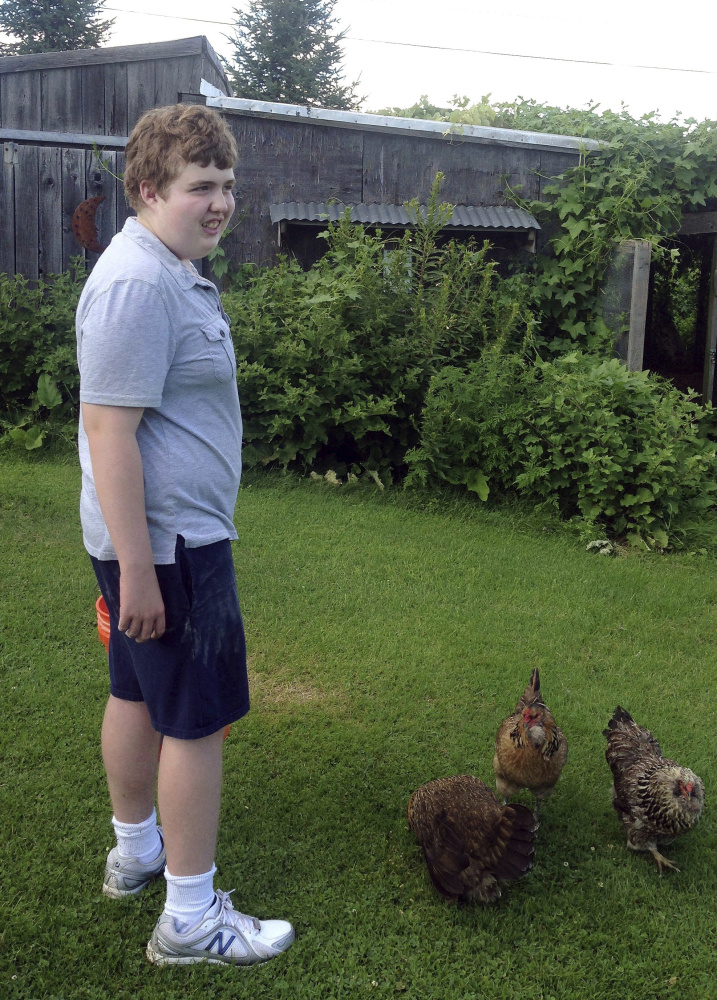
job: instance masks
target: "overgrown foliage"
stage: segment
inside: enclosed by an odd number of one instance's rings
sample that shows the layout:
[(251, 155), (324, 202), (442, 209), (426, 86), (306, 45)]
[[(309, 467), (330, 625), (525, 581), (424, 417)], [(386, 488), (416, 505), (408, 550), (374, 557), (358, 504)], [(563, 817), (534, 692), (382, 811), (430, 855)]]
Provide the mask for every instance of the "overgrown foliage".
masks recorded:
[(713, 410), (696, 404), (692, 399), (646, 372), (631, 372), (617, 359), (602, 360), (575, 351), (551, 361), (531, 361), (491, 349), (464, 370), (448, 365), (432, 379), (423, 414), (420, 446), (406, 456), (411, 469), (408, 482), (433, 483), (443, 481), (463, 485), (486, 499), (490, 490), (517, 492), (533, 502), (553, 504), (565, 517), (579, 515), (587, 524), (637, 543), (662, 549), (681, 544), (708, 511), (714, 513), (717, 496), (717, 445), (708, 432), (715, 429)]
[(551, 236), (548, 252), (536, 257), (534, 283), (541, 332), (557, 354), (573, 347), (602, 351), (611, 335), (603, 320), (600, 296), (605, 277), (619, 243), (626, 239), (651, 240), (656, 255), (662, 252), (664, 241), (679, 230), (683, 213), (717, 208), (717, 122), (672, 119), (663, 123), (655, 112), (634, 119), (624, 107), (618, 113), (592, 105), (584, 109), (559, 108), (520, 98), (514, 102), (489, 105), (489, 94), (474, 105), (466, 98), (454, 98), (452, 108), (436, 108), (424, 97), (410, 109), (387, 109), (395, 114), (414, 113), (441, 121), (570, 135), (600, 141), (601, 147), (584, 151), (577, 164), (543, 186), (540, 201), (525, 201), (520, 190), (513, 190), (506, 176), (505, 194), (534, 214)]
[(83, 261), (78, 257), (70, 271), (54, 276), (36, 286), (20, 275), (12, 277), (0, 273), (0, 442), (9, 441), (29, 450), (39, 448), (48, 436), (60, 437), (75, 434), (79, 384), (77, 367), (74, 328), (75, 312), (85, 277)]
[(436, 184), (424, 219), (416, 202), (409, 206), (416, 227), (392, 244), (350, 223), (348, 215), (327, 230), (328, 252), (306, 273), (290, 260), (255, 274), (241, 290), (224, 293), (224, 304), (232, 320), (238, 363), (238, 379), (245, 420), (245, 459), (250, 465), (259, 462), (350, 467), (356, 464), (372, 470), (400, 470), (406, 450), (417, 443), (417, 420), (430, 379), (444, 364), (462, 365), (479, 356), (484, 345), (497, 342), (518, 350), (530, 336), (533, 320), (527, 304), (527, 289), (520, 278), (501, 280), (485, 246), (441, 244), (437, 238), (451, 207), (439, 204)]
[(442, 107), (431, 104), (426, 94), (422, 95), (417, 103), (407, 108), (391, 107), (376, 110), (375, 114), (424, 120), (441, 121), (473, 125), (490, 125), (494, 123), (496, 112), (489, 104), (489, 95), (484, 95), (479, 103), (472, 103), (467, 96), (454, 95), (450, 103), (450, 107)]

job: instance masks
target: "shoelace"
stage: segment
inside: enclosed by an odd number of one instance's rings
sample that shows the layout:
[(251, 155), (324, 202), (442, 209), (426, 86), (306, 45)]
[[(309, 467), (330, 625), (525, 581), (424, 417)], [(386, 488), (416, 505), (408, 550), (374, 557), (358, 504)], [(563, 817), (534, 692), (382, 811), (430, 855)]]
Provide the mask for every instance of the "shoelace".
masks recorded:
[(215, 888), (215, 893), (220, 904), (218, 918), (233, 926), (237, 927), (241, 932), (255, 933), (261, 930), (260, 921), (256, 918), (247, 915), (235, 910), (229, 896), (236, 890), (224, 891)]

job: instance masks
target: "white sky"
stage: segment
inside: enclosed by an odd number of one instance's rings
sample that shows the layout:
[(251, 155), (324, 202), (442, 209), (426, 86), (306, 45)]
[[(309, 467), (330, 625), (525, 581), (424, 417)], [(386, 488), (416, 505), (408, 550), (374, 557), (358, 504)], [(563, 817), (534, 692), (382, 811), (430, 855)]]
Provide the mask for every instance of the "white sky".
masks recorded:
[[(602, 0), (588, 4), (573, 0), (555, 0), (541, 4), (531, 0), (406, 0), (337, 0), (335, 12), (341, 28), (348, 27), (344, 65), (347, 81), (360, 77), (359, 93), (368, 95), (362, 110), (410, 105), (425, 93), (434, 104), (446, 104), (455, 93), (477, 101), (488, 92), (496, 102), (521, 96), (560, 106), (584, 107), (590, 100), (617, 111), (623, 101), (634, 116), (656, 109), (664, 119), (680, 111), (684, 117), (717, 120), (717, 65), (714, 42), (717, 35), (717, 4), (712, 0), (677, 4), (663, 0)], [(216, 0), (204, 5), (188, 0), (107, 0), (107, 14), (117, 18), (110, 46), (160, 41), (205, 34), (216, 52), (231, 59), (232, 47), (223, 35), (232, 33), (233, 10), (249, 0)], [(635, 66), (663, 67), (644, 70)]]

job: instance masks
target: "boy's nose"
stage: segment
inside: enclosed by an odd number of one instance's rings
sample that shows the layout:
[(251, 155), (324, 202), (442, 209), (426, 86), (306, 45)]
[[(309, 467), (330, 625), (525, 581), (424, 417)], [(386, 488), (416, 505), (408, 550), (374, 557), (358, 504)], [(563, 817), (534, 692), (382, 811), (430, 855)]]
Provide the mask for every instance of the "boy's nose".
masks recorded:
[(222, 192), (217, 194), (212, 200), (212, 209), (223, 213), (233, 206), (233, 198), (231, 193)]

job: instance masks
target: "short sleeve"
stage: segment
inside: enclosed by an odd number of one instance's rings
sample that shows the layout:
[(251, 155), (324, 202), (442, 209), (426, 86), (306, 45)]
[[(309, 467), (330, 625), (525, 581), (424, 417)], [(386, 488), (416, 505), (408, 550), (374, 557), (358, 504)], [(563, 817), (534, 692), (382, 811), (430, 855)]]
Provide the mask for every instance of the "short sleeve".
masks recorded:
[(78, 334), (78, 359), (80, 371), (80, 400), (87, 403), (136, 407), (160, 407), (167, 374), (175, 351), (175, 334), (170, 323), (168, 311), (159, 288), (151, 282), (131, 278), (116, 281), (90, 303), (82, 318)]

